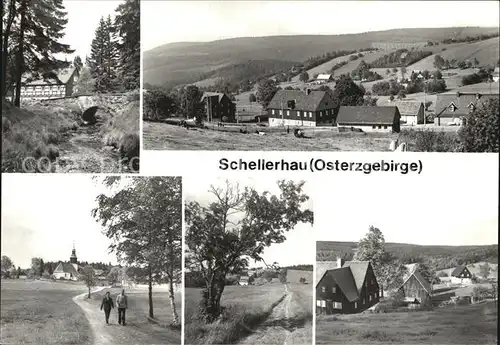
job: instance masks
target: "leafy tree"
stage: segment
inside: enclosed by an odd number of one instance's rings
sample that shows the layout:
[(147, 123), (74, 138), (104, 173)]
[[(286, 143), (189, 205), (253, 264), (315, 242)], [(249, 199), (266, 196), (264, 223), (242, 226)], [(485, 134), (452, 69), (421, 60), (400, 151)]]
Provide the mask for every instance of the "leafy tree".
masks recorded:
[(445, 61), (443, 57), (437, 54), (436, 54), (434, 58), (433, 66), (437, 69), (439, 70), (443, 68), (445, 65)]
[(178, 111), (178, 104), (177, 100), (170, 96), (159, 90), (153, 90), (144, 93), (143, 104), (144, 102), (144, 119), (153, 120), (159, 120), (164, 119), (171, 116)]
[(499, 98), (493, 98), (484, 102), (482, 106), (477, 107), (468, 117), (465, 125), (459, 132), (459, 137), (465, 151), (468, 152), (499, 152), (499, 138), (498, 134), (499, 122)]
[(362, 105), (364, 101), (364, 90), (359, 87), (351, 78), (347, 77), (341, 77), (337, 83), (332, 96), (334, 101), (334, 105), (337, 113), (340, 106), (351, 106)]
[(398, 71), (398, 70), (395, 66), (392, 70), (392, 72), (397, 73)]
[(45, 266), (44, 263), (43, 259), (40, 258), (39, 269), (38, 274), (41, 278), (43, 275)]
[(278, 88), (275, 82), (271, 79), (267, 79), (258, 83), (256, 96), (259, 103), (266, 109), (272, 99), (277, 91), (278, 91)]
[(370, 261), (372, 265), (374, 272), (378, 282), (381, 286), (382, 290), (394, 288), (400, 286), (403, 282), (403, 277), (406, 271), (405, 266), (390, 253), (385, 250), (385, 240), (381, 231), (377, 228), (370, 226), (368, 232), (359, 242), (354, 256), (354, 260), (363, 261)]
[(306, 279), (303, 277), (302, 276), (299, 280), (299, 281), (301, 284), (305, 284), (306, 283)]
[(306, 82), (309, 80), (309, 74), (305, 70), (300, 73), (299, 80), (305, 83)]
[(121, 276), (120, 268), (118, 267), (112, 267), (107, 276), (107, 278), (111, 284), (113, 286), (119, 282), (120, 280), (120, 274)]
[(140, 85), (140, 0), (126, 0), (116, 8), (117, 14), (115, 18), (114, 25), (120, 38), (117, 48), (119, 52), (118, 58), (119, 66), (118, 75), (121, 82), (126, 90), (130, 90), (139, 89)]
[(477, 58), (474, 58), (473, 63), (475, 68), (476, 66), (476, 69), (479, 65), (480, 64)]
[[(70, 54), (74, 52), (69, 45), (60, 43), (60, 39), (64, 36), (64, 30), (67, 23), (67, 15), (62, 0), (40, 0), (36, 1), (26, 0), (12, 0), (8, 3), (4, 0), (2, 4), (4, 8), (8, 8), (7, 16), (5, 22), (5, 33), (2, 29), (3, 36), (2, 77), (2, 91), (4, 97), (10, 84), (15, 82), (15, 96), (14, 105), (20, 107), (21, 78), (26, 73), (30, 74), (29, 78), (48, 77), (54, 77), (54, 71), (62, 68), (69, 67), (70, 63), (59, 59), (55, 56), (62, 54)], [(6, 80), (10, 76), (12, 80)]]
[(117, 76), (118, 54), (118, 44), (115, 29), (112, 23), (110, 15), (107, 18), (101, 17), (97, 28), (95, 31), (95, 36), (92, 42), (90, 55), (87, 59), (86, 64), (89, 67), (92, 78), (95, 82), (94, 87), (95, 91), (102, 92), (110, 92), (115, 90), (118, 84)]
[(88, 289), (88, 299), (92, 298), (91, 297), (91, 288), (95, 286), (96, 286), (97, 281), (95, 276), (95, 272), (93, 268), (89, 265), (84, 267), (81, 276), (81, 278), (87, 287)]
[(425, 107), (425, 111), (428, 111), (430, 106), (431, 106), (433, 102), (431, 101), (426, 101), (424, 105)]
[(22, 271), (20, 267), (18, 265), (17, 272), (17, 276), (18, 280), (19, 278), (22, 274)]
[(250, 103), (258, 101), (257, 100), (257, 99), (254, 93), (251, 93), (249, 96), (249, 101)]
[(14, 266), (14, 265), (11, 259), (7, 256), (3, 255), (2, 257), (1, 255), (1, 268), (2, 272), (7, 272), (11, 270)]
[(432, 75), (434, 79), (442, 79), (442, 74), (440, 70), (437, 70), (433, 72)]
[(73, 65), (80, 73), (83, 66), (83, 63), (80, 57), (80, 56), (77, 55), (74, 59), (73, 61)]
[(42, 262), (44, 261), (41, 258), (35, 257), (31, 259), (31, 273), (34, 277), (41, 276), (40, 271), (41, 271), (41, 267), (43, 268)]
[(435, 271), (431, 266), (426, 263), (423, 262), (418, 264), (418, 270), (422, 277), (427, 280), (427, 282), (431, 283), (433, 282), (436, 275)]
[(182, 90), (181, 98), (182, 110), (184, 114), (187, 118), (195, 118), (200, 119), (204, 117), (203, 110), (203, 105), (200, 101), (202, 96), (202, 93), (197, 86), (193, 85), (189, 85)]
[(397, 97), (398, 99), (402, 99), (406, 98), (406, 92), (404, 90), (400, 90), (398, 93)]
[(313, 212), (307, 209), (303, 209), (303, 205), (309, 198), (303, 191), (304, 182), (282, 181), (277, 182), (281, 192), (278, 196), (267, 192), (261, 193), (250, 187), (240, 190), (239, 186), (227, 182), (223, 188), (211, 186), (210, 189), (215, 201), (206, 206), (201, 205), (195, 201), (188, 202), (185, 208), (186, 236), (186, 243), (188, 250), (186, 254), (186, 267), (202, 271), (205, 284), (200, 305), (200, 318), (206, 322), (211, 323), (221, 314), (220, 300), (225, 286), (225, 277), (229, 274), (239, 271), (248, 265), (248, 259), (263, 261), (262, 255), (265, 249), (274, 243), (283, 243), (286, 239), (285, 234), (290, 231), (299, 223), (313, 223)]
[(483, 278), (484, 279), (488, 279), (491, 269), (491, 268), (487, 262), (483, 265), (480, 265), (480, 273)]
[(148, 281), (149, 311), (149, 316), (154, 318), (153, 301), (153, 284), (168, 282), (169, 286), (169, 296), (173, 317), (173, 325), (178, 325), (179, 321), (174, 298), (174, 284), (180, 282), (181, 276), (182, 199), (181, 182), (180, 177), (138, 177), (122, 178), (114, 176), (104, 178), (102, 183), (109, 188), (111, 193), (102, 194), (97, 197), (97, 207), (92, 210), (92, 215), (104, 228), (104, 234), (114, 242), (110, 246), (110, 250), (116, 253), (118, 257), (129, 265), (138, 268), (136, 272), (137, 276), (141, 275)]
[(390, 95), (389, 99), (391, 102), (394, 101), (395, 98), (394, 95)]

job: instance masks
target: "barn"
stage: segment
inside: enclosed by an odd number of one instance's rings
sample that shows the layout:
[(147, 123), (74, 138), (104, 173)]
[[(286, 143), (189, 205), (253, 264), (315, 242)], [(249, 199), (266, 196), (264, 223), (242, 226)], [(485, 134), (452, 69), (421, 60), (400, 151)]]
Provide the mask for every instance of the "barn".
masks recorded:
[(303, 284), (312, 284), (313, 282), (313, 271), (287, 269), (286, 274), (286, 281), (287, 283), (296, 284), (302, 283)]
[(22, 79), (21, 94), (21, 99), (30, 99), (34, 98), (39, 99), (43, 99), (67, 97), (73, 95), (73, 90), (79, 76), (79, 72), (77, 68), (73, 67), (68, 67), (70, 68), (61, 69), (47, 75), (44, 77), (34, 77), (28, 74), (23, 75)]
[(316, 78), (315, 82), (318, 84), (324, 84), (330, 82), (334, 80), (332, 74), (319, 74)]
[(463, 284), (468, 285), (472, 284), (472, 275), (468, 268), (466, 266), (462, 265), (457, 267), (451, 272), (451, 283), (456, 284)]
[(436, 114), (434, 120), (434, 125), (458, 125), (462, 124), (464, 119), (475, 109), (483, 105), (482, 103), (492, 98), (499, 98), (498, 90), (494, 93), (490, 94), (473, 92), (448, 92), (437, 95), (436, 108)]
[(294, 90), (278, 90), (267, 107), (269, 118), (269, 126), (302, 126), (313, 127), (322, 124), (332, 124), (334, 116), (334, 102), (329, 93), (325, 91), (312, 90), (308, 89), (304, 91)]
[(366, 132), (391, 132), (400, 133), (400, 114), (398, 108), (394, 106), (341, 106), (337, 118), (337, 127), (351, 127), (360, 129)]
[(424, 123), (424, 106), (422, 102), (410, 101), (397, 101), (390, 104), (394, 106), (397, 106), (401, 117), (400, 121), (408, 125), (415, 125)]
[(336, 268), (326, 270), (317, 282), (316, 289), (316, 312), (322, 314), (333, 314), (340, 313), (345, 314), (362, 312), (379, 302), (380, 294), (380, 290), (372, 267), (370, 261), (349, 261), (344, 263), (342, 259), (337, 260)]
[(411, 304), (416, 304), (418, 305), (425, 304), (431, 300), (432, 292), (432, 287), (430, 283), (422, 276), (418, 269), (418, 265), (414, 264), (415, 265), (406, 265), (408, 270), (404, 278), (404, 282), (398, 290), (403, 293), (405, 301)]
[(235, 122), (236, 106), (230, 99), (227, 95), (223, 93), (209, 92), (205, 92), (202, 96), (200, 102), (204, 104), (207, 117), (208, 120), (211, 121), (215, 119), (219, 121), (228, 122)]

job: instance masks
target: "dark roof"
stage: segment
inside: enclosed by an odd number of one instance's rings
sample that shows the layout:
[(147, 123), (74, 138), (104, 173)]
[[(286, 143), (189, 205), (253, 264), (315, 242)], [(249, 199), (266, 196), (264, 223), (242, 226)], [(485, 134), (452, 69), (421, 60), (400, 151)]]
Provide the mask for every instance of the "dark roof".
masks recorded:
[(286, 281), (290, 283), (298, 283), (300, 282), (300, 278), (305, 278), (307, 283), (311, 284), (312, 283), (313, 275), (313, 271), (287, 269), (286, 276)]
[(315, 279), (316, 277), (315, 284), (317, 285), (326, 272), (331, 269), (338, 268), (337, 265), (337, 261), (318, 261), (316, 262)]
[[(478, 107), (485, 101), (491, 98), (499, 98), (498, 92), (497, 94), (484, 94), (472, 92), (455, 92), (453, 93), (446, 93), (437, 95), (436, 106), (435, 108), (436, 116), (441, 117), (459, 117), (463, 116), (468, 115), (471, 110), (469, 106), (472, 103), (474, 107)], [(453, 102), (455, 107), (455, 111), (451, 111), (450, 107)], [(478, 94), (482, 96), (478, 100), (477, 97)]]
[(431, 285), (421, 274), (418, 269), (418, 264), (413, 264), (411, 265), (404, 265), (407, 267), (408, 271), (405, 275), (404, 277), (404, 281), (402, 285), (402, 286), (406, 284), (406, 283), (413, 275), (422, 286), (426, 292), (431, 293)]
[[(205, 98), (210, 97), (217, 97), (218, 101), (220, 102), (225, 95), (224, 93), (210, 92), (204, 92), (200, 101), (201, 102), (203, 102)], [(228, 98), (229, 100), (229, 97)]]
[(346, 297), (350, 302), (356, 301), (359, 297), (359, 295), (355, 282), (351, 269), (347, 267), (340, 268), (329, 270), (326, 274), (332, 277), (338, 285)]
[(397, 107), (393, 106), (341, 106), (338, 114), (337, 121), (338, 125), (347, 124), (363, 124), (372, 125), (372, 124), (393, 125), (395, 117), (399, 118), (399, 112)]
[(295, 110), (306, 111), (316, 111), (320, 105), (322, 100), (325, 96), (329, 97), (332, 107), (333, 109), (333, 100), (328, 95), (326, 91), (321, 91), (311, 90), (309, 96), (305, 91), (291, 90), (278, 90), (275, 94), (268, 106), (269, 109), (288, 109), (287, 102), (291, 100), (295, 100)]
[(350, 267), (359, 294), (360, 292), (361, 294), (362, 287), (366, 277), (367, 270), (369, 265), (369, 261), (349, 261), (345, 263), (343, 267)]
[(463, 270), (466, 269), (466, 266), (462, 265), (457, 267), (452, 271), (451, 276), (455, 276), (456, 277), (461, 273), (462, 273)]

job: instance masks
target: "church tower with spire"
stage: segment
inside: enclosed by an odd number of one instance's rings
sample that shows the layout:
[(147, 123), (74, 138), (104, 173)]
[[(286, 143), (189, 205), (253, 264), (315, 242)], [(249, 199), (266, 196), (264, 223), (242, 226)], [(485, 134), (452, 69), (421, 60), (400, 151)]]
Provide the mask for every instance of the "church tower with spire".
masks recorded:
[(70, 263), (72, 264), (76, 271), (78, 271), (78, 266), (76, 252), (75, 245), (73, 242), (73, 247), (71, 256), (70, 257)]

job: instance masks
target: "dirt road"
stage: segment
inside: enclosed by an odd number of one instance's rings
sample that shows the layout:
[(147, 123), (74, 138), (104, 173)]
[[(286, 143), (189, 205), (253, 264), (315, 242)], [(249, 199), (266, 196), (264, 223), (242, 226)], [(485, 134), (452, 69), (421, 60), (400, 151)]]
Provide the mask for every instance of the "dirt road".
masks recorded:
[(249, 336), (243, 340), (240, 344), (248, 345), (261, 344), (265, 345), (276, 344), (282, 345), (302, 344), (300, 345), (312, 344), (312, 321), (307, 319), (306, 314), (311, 313), (311, 303), (299, 293), (292, 291), (285, 287), (285, 297), (273, 310), (268, 319)]
[[(146, 325), (133, 320), (145, 320), (145, 315), (134, 315), (134, 305), (129, 306), (126, 317), (128, 325), (124, 326), (119, 325), (117, 321), (117, 312), (116, 308), (111, 311), (110, 320), (110, 326), (106, 325), (105, 320), (104, 311), (100, 310), (101, 300), (86, 300), (87, 292), (74, 297), (73, 300), (84, 312), (90, 324), (93, 333), (94, 345), (134, 345), (139, 344), (143, 345), (168, 344), (173, 343), (166, 340), (170, 331), (166, 329), (158, 330), (155, 325)], [(108, 287), (100, 287), (92, 292), (98, 292)]]

